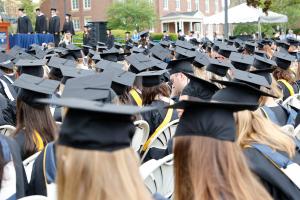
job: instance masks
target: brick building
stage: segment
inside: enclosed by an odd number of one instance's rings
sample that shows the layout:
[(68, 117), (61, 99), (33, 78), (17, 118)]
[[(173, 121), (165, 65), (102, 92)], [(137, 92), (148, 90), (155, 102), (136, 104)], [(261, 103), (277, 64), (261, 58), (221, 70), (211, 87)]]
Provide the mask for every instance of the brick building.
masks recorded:
[[(171, 32), (175, 32), (179, 29), (184, 30), (185, 34), (190, 30), (194, 30), (202, 34), (206, 33), (210, 34), (214, 31), (219, 33), (222, 32), (222, 27), (209, 25), (211, 26), (206, 27), (203, 24), (203, 17), (211, 15), (221, 11), (224, 7), (223, 0), (149, 0), (149, 2), (154, 4), (155, 11), (159, 17), (159, 19), (154, 28), (149, 27), (152, 31), (159, 32), (165, 30)], [(74, 25), (76, 30), (82, 29), (85, 24), (90, 21), (106, 21), (106, 13), (107, 9), (115, 0), (44, 0), (41, 5), (41, 10), (50, 18), (50, 8), (53, 7), (57, 8), (58, 12), (61, 17), (61, 24), (63, 24), (64, 13), (71, 13), (73, 18)]]

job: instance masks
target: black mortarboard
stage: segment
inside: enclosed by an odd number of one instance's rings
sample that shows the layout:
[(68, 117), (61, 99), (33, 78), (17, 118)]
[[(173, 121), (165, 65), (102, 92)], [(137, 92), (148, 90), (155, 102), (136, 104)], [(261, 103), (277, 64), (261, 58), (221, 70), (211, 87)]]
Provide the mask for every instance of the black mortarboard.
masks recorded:
[(266, 69), (262, 69), (249, 71), (252, 73), (265, 77), (266, 79), (271, 86), (272, 82), (272, 74), (271, 76), (272, 72), (276, 69), (274, 68), (270, 68)]
[(60, 56), (64, 56), (68, 54), (69, 50), (68, 52), (68, 49), (61, 47), (56, 47), (54, 50), (54, 52), (59, 54)]
[(123, 47), (123, 44), (115, 42), (114, 45), (115, 48), (119, 49)]
[(125, 91), (129, 88), (133, 86), (136, 76), (134, 73), (120, 69), (114, 68), (106, 68), (103, 73), (111, 74), (112, 76), (112, 81), (111, 88), (115, 91), (117, 95), (123, 95)]
[(96, 53), (98, 54), (96, 54), (92, 56), (92, 60), (96, 63), (101, 60), (102, 60), (100, 54)]
[(194, 58), (193, 65), (199, 68), (201, 68), (208, 65), (209, 63), (209, 57), (206, 53), (198, 52), (200, 51), (195, 51), (195, 53), (196, 57)]
[(75, 68), (77, 64), (77, 62), (73, 60), (70, 60), (62, 58), (56, 57), (52, 57), (48, 63), (48, 66), (54, 68), (60, 68), (62, 66), (74, 67)]
[(142, 72), (136, 75), (139, 77), (142, 77), (142, 83), (143, 87), (152, 87), (160, 85), (160, 84), (168, 81), (169, 77), (169, 75), (167, 70), (160, 70), (156, 71), (148, 71)]
[(255, 50), (254, 54), (259, 56), (266, 57), (267, 57), (267, 55), (265, 51), (261, 50)]
[(277, 46), (282, 48), (287, 51), (288, 51), (288, 50), (290, 46), (290, 45), (287, 41), (283, 40), (276, 40), (275, 42)]
[(39, 100), (44, 103), (52, 104), (69, 108), (61, 128), (59, 135), (58, 144), (61, 145), (79, 149), (96, 150), (110, 152), (130, 147), (131, 142), (131, 138), (135, 131), (135, 127), (133, 123), (133, 115), (143, 112), (154, 110), (154, 108), (145, 107), (141, 108), (137, 106), (124, 105), (106, 104), (105, 103), (71, 98), (62, 98), (58, 99), (49, 99)]
[(156, 57), (150, 56), (149, 55), (149, 59), (151, 60), (151, 68), (149, 69), (153, 70), (157, 70), (166, 69), (168, 65), (166, 62), (160, 60), (155, 58)]
[(159, 44), (164, 47), (170, 47), (171, 43), (172, 42), (168, 41), (162, 40), (164, 41), (160, 41)]
[(71, 14), (67, 13), (64, 15), (71, 17)]
[(254, 57), (250, 55), (242, 54), (234, 52), (232, 52), (229, 58), (229, 59), (234, 67), (241, 70), (245, 71), (249, 70), (251, 66), (252, 66), (254, 61)]
[(211, 72), (217, 75), (222, 77), (226, 76), (228, 69), (233, 68), (234, 68), (232, 64), (229, 62), (216, 59), (212, 58), (210, 58), (209, 61), (209, 63), (207, 67), (206, 66), (206, 70)]
[(192, 63), (194, 59), (193, 57), (189, 58), (186, 58), (175, 60), (170, 61), (168, 64), (167, 70), (168, 69), (169, 69), (170, 75), (181, 72), (192, 73), (193, 73)]
[(99, 42), (98, 40), (97, 44), (100, 46), (105, 46), (107, 45), (103, 42)]
[(130, 56), (126, 57), (127, 62), (130, 64), (129, 71), (130, 71), (134, 73), (138, 73), (144, 71), (153, 67), (152, 65), (152, 61), (149, 56), (143, 55), (145, 54), (139, 53), (141, 54), (131, 54)]
[(150, 49), (150, 51), (154, 57), (155, 57), (163, 61), (167, 59), (165, 58), (169, 58), (171, 54), (170, 50), (167, 49), (162, 47), (163, 46), (157, 45), (156, 45)]
[(107, 99), (111, 100), (110, 95), (111, 77), (103, 74), (95, 74), (97, 75), (92, 75), (86, 76), (70, 79), (66, 82), (63, 93), (62, 94), (62, 98), (77, 98), (89, 100), (100, 101), (107, 100)]
[(276, 62), (272, 60), (265, 57), (257, 56), (259, 55), (254, 55), (254, 60), (253, 65), (255, 68), (260, 69), (272, 68), (273, 66), (277, 66)]
[(67, 66), (62, 66), (60, 67), (63, 77), (62, 83), (65, 84), (68, 79), (73, 78), (81, 77), (86, 76), (93, 75), (97, 72), (90, 70), (78, 69), (73, 67)]
[(271, 46), (273, 42), (271, 41), (273, 40), (268, 39), (264, 39), (260, 42), (264, 45), (268, 45)]
[(149, 49), (150, 49), (155, 46), (157, 45), (157, 43), (153, 41), (150, 40), (148, 43), (148, 45)]
[(286, 70), (290, 67), (291, 63), (295, 61), (296, 59), (296, 58), (288, 53), (276, 52), (275, 51), (272, 57), (272, 60), (274, 60), (279, 68)]
[(7, 60), (3, 62), (0, 62), (0, 68), (4, 68), (12, 70), (14, 66), (13, 62), (9, 60)]
[(253, 54), (257, 45), (256, 43), (249, 42), (245, 42), (245, 50), (246, 48), (248, 52), (252, 54)]
[(218, 53), (223, 56), (227, 58), (229, 58), (231, 53), (232, 52), (236, 52), (237, 50), (234, 46), (228, 45), (223, 43), (219, 45)]
[(128, 31), (126, 31), (125, 34), (130, 34), (130, 32)]
[(44, 73), (43, 66), (46, 65), (47, 61), (48, 60), (30, 60), (20, 59), (16, 64), (16, 66), (20, 68), (20, 74), (29, 74), (34, 76), (43, 77)]
[(54, 8), (49, 9), (52, 11), (56, 11), (58, 9)]
[(292, 46), (297, 46), (295, 47), (299, 46), (300, 42), (300, 41), (295, 38), (288, 37), (287, 40), (288, 43)]
[(4, 53), (0, 52), (0, 62), (4, 62), (9, 60), (13, 60), (14, 58), (14, 57), (6, 53)]
[(103, 70), (111, 68), (114, 68), (122, 70), (123, 66), (123, 65), (119, 63), (106, 60), (102, 60), (98, 62), (95, 67), (98, 69)]
[(149, 33), (149, 31), (143, 31), (139, 33), (140, 37), (147, 37)]
[(188, 73), (184, 73), (190, 80), (189, 82), (183, 90), (181, 95), (186, 95), (199, 98), (205, 100), (210, 100), (212, 96), (219, 88), (214, 84), (198, 77), (192, 74)]
[(147, 50), (144, 48), (139, 48), (135, 46), (131, 49), (131, 53), (143, 53)]
[(175, 50), (176, 54), (176, 57), (177, 59), (189, 57), (195, 57), (196, 55), (195, 56), (195, 51), (190, 50), (183, 48), (179, 46), (176, 46)]
[(81, 48), (76, 46), (77, 45), (71, 44), (70, 44), (66, 46), (66, 49), (70, 50), (69, 51), (76, 60), (79, 58), (82, 58), (82, 55)]
[(178, 46), (186, 49), (190, 49), (190, 50), (194, 49), (194, 46), (186, 41), (177, 40), (175, 43), (175, 46)]
[(19, 8), (18, 10), (23, 12), (24, 10), (24, 8)]
[(40, 11), (40, 8), (36, 8), (36, 11)]
[(239, 38), (236, 38), (234, 42), (234, 46), (237, 48), (243, 47), (244, 43), (244, 41)]
[(43, 98), (47, 98), (50, 96), (49, 95), (53, 94), (58, 87), (60, 82), (52, 80), (46, 79), (45, 79), (27, 74), (23, 74), (13, 83), (13, 87), (14, 86), (21, 88), (21, 89), (18, 94), (18, 98), (19, 98), (26, 103), (34, 107), (39, 108), (41, 107), (41, 104), (37, 103), (35, 99)]

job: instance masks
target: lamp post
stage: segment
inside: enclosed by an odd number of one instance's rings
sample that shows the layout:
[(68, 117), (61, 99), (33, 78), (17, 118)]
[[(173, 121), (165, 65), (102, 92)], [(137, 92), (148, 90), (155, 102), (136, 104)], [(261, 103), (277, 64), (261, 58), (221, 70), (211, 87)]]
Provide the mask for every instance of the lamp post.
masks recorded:
[(228, 0), (224, 0), (225, 2), (224, 1), (225, 5), (225, 9), (224, 7), (225, 11), (225, 13), (224, 11), (225, 15), (224, 30), (224, 35), (225, 39), (228, 39), (228, 31), (229, 33), (228, 29), (229, 31), (228, 18)]

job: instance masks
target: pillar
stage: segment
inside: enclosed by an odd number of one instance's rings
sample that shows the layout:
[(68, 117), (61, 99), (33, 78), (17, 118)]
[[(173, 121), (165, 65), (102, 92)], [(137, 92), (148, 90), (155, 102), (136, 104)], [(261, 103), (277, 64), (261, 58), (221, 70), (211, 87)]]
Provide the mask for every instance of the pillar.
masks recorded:
[(193, 26), (191, 20), (189, 23), (189, 31), (192, 31), (193, 30)]
[(178, 29), (178, 25), (176, 20), (174, 23), (175, 23), (175, 33), (177, 33)]

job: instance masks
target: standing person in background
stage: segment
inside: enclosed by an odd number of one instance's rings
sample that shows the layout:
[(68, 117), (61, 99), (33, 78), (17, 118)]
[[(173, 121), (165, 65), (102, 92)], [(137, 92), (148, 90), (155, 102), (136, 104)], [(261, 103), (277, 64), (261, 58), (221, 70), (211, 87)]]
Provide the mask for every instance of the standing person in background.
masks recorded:
[(17, 33), (26, 34), (28, 33), (29, 34), (33, 32), (32, 24), (30, 19), (29, 18), (24, 12), (24, 8), (20, 8), (18, 13), (19, 15), (19, 17), (17, 23)]
[(163, 31), (163, 36), (161, 40), (164, 41), (170, 41), (170, 37), (168, 33), (166, 32), (168, 31)]
[(57, 17), (56, 8), (51, 8), (51, 17), (49, 21), (49, 33), (54, 35), (54, 42), (56, 47), (57, 47), (60, 41), (60, 19), (58, 15)]
[(90, 35), (89, 26), (87, 25), (84, 26), (83, 39), (83, 45), (90, 45), (91, 38)]
[(75, 35), (75, 32), (73, 23), (71, 19), (71, 14), (65, 14), (65, 21), (63, 25), (63, 28), (62, 33), (64, 34), (68, 32), (72, 34), (72, 36)]
[(37, 33), (41, 33), (45, 34), (47, 31), (47, 20), (45, 15), (40, 10), (40, 8), (37, 8), (36, 11), (36, 16), (35, 31)]
[(0, 23), (4, 21), (2, 16), (0, 14)]
[(132, 40), (135, 42), (138, 42), (140, 40), (140, 36), (137, 31), (138, 30), (135, 30), (132, 36)]
[(185, 40), (185, 36), (183, 32), (181, 31), (183, 30), (178, 30), (178, 40), (184, 41)]
[(107, 29), (107, 36), (106, 47), (107, 45), (108, 49), (111, 49), (114, 45), (114, 41), (115, 39), (113, 35), (112, 34), (111, 29)]

